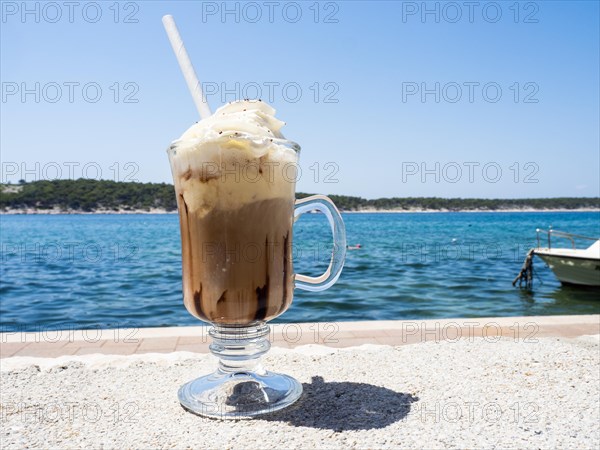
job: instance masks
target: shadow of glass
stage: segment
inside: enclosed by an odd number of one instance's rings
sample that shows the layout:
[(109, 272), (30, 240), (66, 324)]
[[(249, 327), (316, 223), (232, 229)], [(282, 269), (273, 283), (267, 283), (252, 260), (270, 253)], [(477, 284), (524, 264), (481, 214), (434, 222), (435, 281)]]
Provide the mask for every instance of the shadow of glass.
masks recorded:
[(401, 420), (409, 414), (412, 403), (418, 401), (418, 397), (365, 383), (345, 382), (325, 382), (321, 376), (312, 377), (312, 382), (303, 384), (304, 391), (300, 400), (293, 406), (280, 412), (264, 417), (265, 420), (286, 422), (292, 425), (324, 429), (329, 429), (339, 432), (349, 430), (366, 430), (382, 428)]

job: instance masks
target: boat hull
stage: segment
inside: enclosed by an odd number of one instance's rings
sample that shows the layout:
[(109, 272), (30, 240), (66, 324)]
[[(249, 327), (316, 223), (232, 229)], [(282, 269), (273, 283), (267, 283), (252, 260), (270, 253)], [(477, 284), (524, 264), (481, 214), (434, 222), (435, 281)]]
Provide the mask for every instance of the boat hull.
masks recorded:
[(561, 283), (575, 285), (600, 287), (600, 259), (592, 258), (578, 257), (562, 255), (552, 255), (541, 253), (536, 251), (535, 254), (544, 260), (549, 266)]

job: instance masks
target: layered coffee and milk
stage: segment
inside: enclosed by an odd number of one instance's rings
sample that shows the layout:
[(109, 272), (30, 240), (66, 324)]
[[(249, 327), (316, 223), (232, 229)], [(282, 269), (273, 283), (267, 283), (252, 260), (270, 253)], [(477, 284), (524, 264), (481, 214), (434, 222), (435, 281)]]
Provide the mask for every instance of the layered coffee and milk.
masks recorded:
[(275, 110), (262, 101), (237, 101), (221, 107), (211, 116), (190, 127), (168, 150), (175, 184), (179, 214), (182, 245), (184, 302), (188, 311), (200, 319), (219, 324), (245, 324), (278, 316), (290, 305), (293, 296), (294, 280), (292, 265), (292, 230), (295, 195), (295, 172), (298, 147), (284, 138), (280, 131), (284, 123), (275, 118)]

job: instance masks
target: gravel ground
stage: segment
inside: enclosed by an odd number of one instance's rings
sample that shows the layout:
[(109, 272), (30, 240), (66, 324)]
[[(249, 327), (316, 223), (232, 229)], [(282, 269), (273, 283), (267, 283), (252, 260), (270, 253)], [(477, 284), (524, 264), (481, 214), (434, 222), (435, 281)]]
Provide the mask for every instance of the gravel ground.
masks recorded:
[(368, 345), (338, 350), (315, 346), (300, 347), (294, 350), (272, 349), (265, 362), (268, 367), (294, 376), (304, 384), (304, 396), (297, 406), (262, 419), (231, 421), (205, 419), (185, 412), (177, 402), (176, 391), (181, 384), (212, 369), (216, 363), (212, 356), (178, 353), (157, 355), (60, 357), (55, 359), (12, 358), (1, 360), (1, 448), (115, 448), (354, 448), (600, 448), (600, 362), (599, 335), (574, 339), (540, 338), (534, 343), (504, 339), (497, 342), (475, 339), (452, 342), (433, 342), (397, 347)]

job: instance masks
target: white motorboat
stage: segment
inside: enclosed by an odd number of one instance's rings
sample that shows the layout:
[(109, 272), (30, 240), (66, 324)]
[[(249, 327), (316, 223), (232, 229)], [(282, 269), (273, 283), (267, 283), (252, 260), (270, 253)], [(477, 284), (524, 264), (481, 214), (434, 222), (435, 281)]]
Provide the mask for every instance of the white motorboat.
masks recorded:
[[(546, 262), (557, 278), (564, 284), (584, 286), (593, 286), (600, 287), (600, 239), (586, 237), (550, 229), (549, 231), (537, 229), (537, 235), (538, 247), (532, 250), (532, 254), (536, 255)], [(571, 248), (552, 248), (552, 237), (565, 238), (571, 242)], [(577, 249), (575, 243), (575, 239), (594, 241), (589, 247), (582, 249)], [(540, 242), (540, 236), (541, 232), (547, 234), (548, 247), (541, 247)]]

